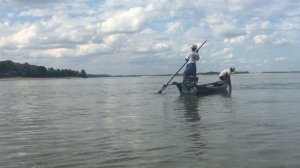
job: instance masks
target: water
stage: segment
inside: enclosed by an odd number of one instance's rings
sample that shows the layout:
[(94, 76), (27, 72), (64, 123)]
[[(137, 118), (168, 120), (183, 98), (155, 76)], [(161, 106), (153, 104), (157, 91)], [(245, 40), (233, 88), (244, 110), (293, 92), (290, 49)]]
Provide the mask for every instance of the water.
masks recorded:
[[(171, 86), (160, 95), (155, 94), (170, 77), (141, 77), (74, 79), (0, 80), (0, 165), (5, 168), (32, 167), (38, 168), (51, 167), (73, 167), (77, 168), (88, 167), (143, 167), (150, 168), (165, 167), (192, 168), (196, 167), (209, 168), (237, 168), (260, 167), (267, 168), (300, 167), (300, 112), (298, 106), (300, 98), (300, 74), (258, 74), (254, 75), (232, 75), (233, 90), (232, 95), (188, 96), (180, 96), (176, 86)], [(213, 82), (218, 78), (215, 76), (199, 76), (199, 83)], [(179, 77), (174, 81), (180, 81)]]

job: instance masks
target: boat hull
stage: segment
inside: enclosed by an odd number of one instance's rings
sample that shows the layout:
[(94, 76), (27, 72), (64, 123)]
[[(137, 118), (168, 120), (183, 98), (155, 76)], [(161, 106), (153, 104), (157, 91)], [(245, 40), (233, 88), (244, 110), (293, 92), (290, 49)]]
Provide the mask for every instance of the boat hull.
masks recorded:
[(217, 81), (217, 82), (200, 85), (193, 84), (189, 84), (173, 82), (174, 85), (176, 85), (181, 95), (193, 94), (196, 95), (204, 95), (220, 93), (226, 93), (229, 85), (226, 83), (222, 81)]

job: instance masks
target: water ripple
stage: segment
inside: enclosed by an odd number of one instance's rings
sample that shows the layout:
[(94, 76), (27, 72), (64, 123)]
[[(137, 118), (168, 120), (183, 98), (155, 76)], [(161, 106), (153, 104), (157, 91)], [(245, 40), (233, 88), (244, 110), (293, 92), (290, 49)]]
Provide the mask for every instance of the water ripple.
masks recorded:
[[(161, 88), (161, 84), (165, 82), (165, 77), (131, 78), (102, 78), (82, 80), (73, 79), (67, 80), (19, 80), (1, 81), (0, 86), (3, 90), (0, 94), (0, 165), (5, 168), (26, 167), (70, 167), (74, 168), (89, 167), (210, 167), (218, 168), (229, 167), (299, 167), (299, 144), (300, 131), (298, 103), (300, 92), (300, 82), (297, 75), (292, 77), (271, 75), (249, 76), (237, 76), (233, 76), (233, 91), (231, 96), (219, 95), (195, 96), (180, 96), (176, 87), (171, 86), (160, 95), (152, 93)], [(214, 81), (216, 76), (201, 76), (201, 81)], [(181, 80), (180, 77), (173, 80)]]

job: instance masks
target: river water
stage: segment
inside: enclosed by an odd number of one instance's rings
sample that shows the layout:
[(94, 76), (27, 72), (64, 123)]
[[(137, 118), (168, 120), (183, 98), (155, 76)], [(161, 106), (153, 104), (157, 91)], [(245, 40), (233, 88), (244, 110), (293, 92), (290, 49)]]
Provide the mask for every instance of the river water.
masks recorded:
[[(293, 168), (300, 168), (300, 111), (298, 106), (300, 98), (300, 74), (251, 74), (239, 75), (232, 75), (233, 90), (231, 96), (223, 94), (204, 96), (180, 96), (176, 86), (171, 86), (161, 94), (155, 94), (170, 77), (136, 77), (73, 79), (0, 79), (0, 168), (27, 168), (70, 167), (75, 168), (90, 167), (118, 167), (155, 168), (159, 167), (170, 168), (247, 168), (251, 167), (272, 168), (286, 167)], [(207, 83), (217, 81), (217, 76), (199, 76), (199, 83)], [(180, 81), (182, 77), (176, 77), (173, 81)]]

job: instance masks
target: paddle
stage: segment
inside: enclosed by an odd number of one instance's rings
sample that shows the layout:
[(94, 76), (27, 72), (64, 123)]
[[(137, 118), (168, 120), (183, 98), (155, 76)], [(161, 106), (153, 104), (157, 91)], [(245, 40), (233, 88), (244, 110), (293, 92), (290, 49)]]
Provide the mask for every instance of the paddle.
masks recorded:
[[(189, 61), (187, 60), (181, 67), (172, 77), (167, 83), (163, 85), (162, 89), (157, 92), (157, 94), (161, 94), (163, 90), (165, 90), (166, 89), (168, 85), (172, 80), (179, 72), (187, 63)], [(199, 50), (204, 44), (205, 44), (207, 40), (206, 40), (202, 43), (201, 47), (200, 45), (198, 49), (196, 49), (197, 54)]]

